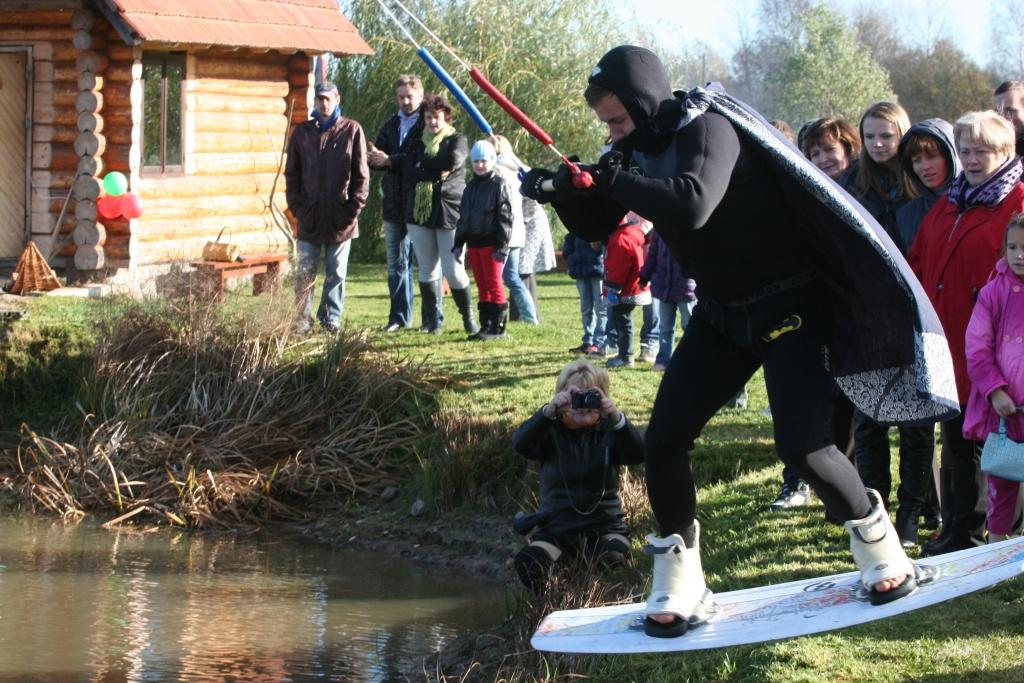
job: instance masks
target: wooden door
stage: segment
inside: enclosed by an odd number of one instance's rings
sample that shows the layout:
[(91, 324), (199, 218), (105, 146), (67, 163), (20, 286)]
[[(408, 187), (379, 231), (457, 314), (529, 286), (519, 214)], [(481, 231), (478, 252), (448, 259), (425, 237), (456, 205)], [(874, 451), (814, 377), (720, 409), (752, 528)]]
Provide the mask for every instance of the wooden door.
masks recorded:
[(27, 91), (26, 66), (27, 54), (23, 52), (0, 52), (0, 138), (3, 142), (3, 151), (0, 155), (0, 259), (18, 258), (26, 243), (26, 149)]

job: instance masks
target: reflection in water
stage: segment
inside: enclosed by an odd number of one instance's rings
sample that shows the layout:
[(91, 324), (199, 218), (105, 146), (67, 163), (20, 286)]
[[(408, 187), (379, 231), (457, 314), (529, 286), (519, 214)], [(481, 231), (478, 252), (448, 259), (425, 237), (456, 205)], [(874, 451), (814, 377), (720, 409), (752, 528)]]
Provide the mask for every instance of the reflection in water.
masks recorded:
[(110, 532), (85, 524), (71, 527), (55, 521), (24, 516), (0, 518), (0, 681), (112, 683), (118, 681), (314, 681), (376, 682), (403, 680), (397, 668), (412, 656), (436, 649), (456, 634), (494, 623), (503, 608), (499, 589), (454, 576), (425, 570), (393, 557), (339, 551), (270, 537), (202, 536), (170, 531), (151, 533)]

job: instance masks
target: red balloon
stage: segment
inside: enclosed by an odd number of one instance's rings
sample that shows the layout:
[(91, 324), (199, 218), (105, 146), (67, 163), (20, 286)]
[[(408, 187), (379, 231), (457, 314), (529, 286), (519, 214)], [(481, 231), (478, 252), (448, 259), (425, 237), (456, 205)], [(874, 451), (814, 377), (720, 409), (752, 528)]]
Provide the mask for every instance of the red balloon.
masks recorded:
[(122, 195), (116, 196), (107, 194), (98, 198), (97, 203), (97, 210), (100, 216), (107, 219), (113, 219), (122, 214)]
[(128, 192), (118, 197), (121, 201), (120, 209), (123, 216), (128, 219), (132, 219), (137, 218), (143, 214), (143, 203), (141, 198), (136, 192)]

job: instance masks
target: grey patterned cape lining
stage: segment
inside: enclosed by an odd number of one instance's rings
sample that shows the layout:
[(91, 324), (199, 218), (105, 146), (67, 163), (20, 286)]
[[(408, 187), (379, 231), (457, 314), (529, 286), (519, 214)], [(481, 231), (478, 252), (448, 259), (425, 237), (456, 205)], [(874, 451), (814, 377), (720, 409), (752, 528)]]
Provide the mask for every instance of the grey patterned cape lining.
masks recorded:
[(829, 288), (833, 306), (834, 334), (828, 349), (830, 367), (837, 384), (859, 410), (881, 424), (921, 424), (952, 419), (959, 411), (952, 361), (942, 326), (922, 286), (886, 232), (854, 198), (811, 164), (795, 146), (753, 109), (726, 94), (716, 83), (706, 89), (697, 88), (683, 96), (684, 113), (676, 128), (680, 128), (709, 108), (728, 119), (740, 132), (757, 143), (771, 164), (780, 168), (779, 181), (783, 191), (797, 208), (798, 227), (816, 258), (820, 278)]

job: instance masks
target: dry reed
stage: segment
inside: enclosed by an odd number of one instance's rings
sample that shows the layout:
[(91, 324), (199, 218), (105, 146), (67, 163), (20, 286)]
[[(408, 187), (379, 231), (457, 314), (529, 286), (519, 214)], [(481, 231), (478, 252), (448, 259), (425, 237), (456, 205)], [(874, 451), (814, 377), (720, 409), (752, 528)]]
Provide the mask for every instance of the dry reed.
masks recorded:
[(38, 507), (73, 519), (94, 511), (112, 516), (111, 525), (139, 515), (180, 526), (233, 528), (252, 526), (269, 519), (300, 521), (313, 517), (320, 506), (336, 506), (357, 494), (375, 491), (391, 482), (414, 461), (413, 450), (428, 432), (433, 401), (415, 369), (378, 356), (359, 332), (297, 341), (282, 330), (253, 334), (220, 322), (204, 310), (180, 319), (134, 310), (121, 318), (97, 348), (95, 366), (84, 382), (82, 423), (66, 435), (42, 436), (24, 426), (8, 484)]

